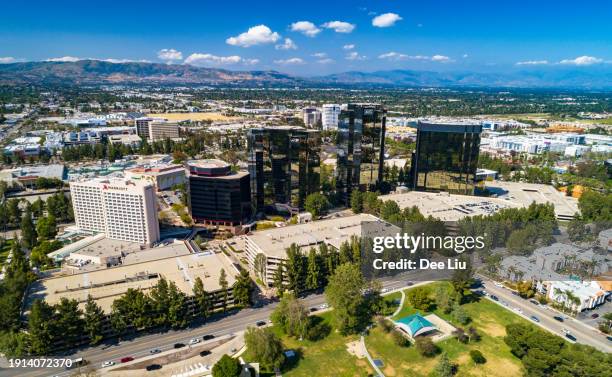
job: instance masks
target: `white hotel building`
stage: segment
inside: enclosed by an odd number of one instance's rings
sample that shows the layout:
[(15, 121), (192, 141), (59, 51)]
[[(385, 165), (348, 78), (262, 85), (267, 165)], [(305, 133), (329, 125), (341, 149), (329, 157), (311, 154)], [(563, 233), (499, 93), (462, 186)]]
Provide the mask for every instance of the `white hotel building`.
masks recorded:
[(156, 204), (155, 186), (150, 182), (124, 179), (97, 179), (79, 182), (71, 182), (70, 187), (76, 224), (81, 230), (96, 233), (104, 233), (107, 238), (138, 243), (142, 245), (150, 246), (159, 240), (160, 236)]
[(322, 130), (336, 130), (338, 127), (339, 117), (341, 110), (341, 106), (337, 104), (324, 104), (321, 111), (322, 123)]

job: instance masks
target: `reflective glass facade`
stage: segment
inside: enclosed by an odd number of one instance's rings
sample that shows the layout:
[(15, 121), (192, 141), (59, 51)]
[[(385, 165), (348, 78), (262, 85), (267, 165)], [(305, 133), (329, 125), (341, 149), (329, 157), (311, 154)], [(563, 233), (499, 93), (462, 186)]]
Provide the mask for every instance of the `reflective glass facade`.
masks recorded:
[(352, 189), (372, 190), (382, 181), (384, 158), (384, 147), (386, 111), (381, 105), (371, 104), (349, 104), (346, 109), (341, 111), (338, 124), (337, 147), (336, 190), (343, 202), (348, 205)]
[(412, 157), (411, 176), (413, 189), (423, 191), (443, 191), (455, 194), (471, 195), (474, 191), (476, 174), (480, 143), (480, 134), (482, 129), (480, 124), (441, 124), (429, 123), (418, 121), (417, 126), (417, 134), (416, 149)]
[(290, 210), (302, 209), (307, 195), (319, 191), (320, 169), (320, 135), (318, 131), (292, 127), (271, 127), (267, 128), (250, 129), (247, 136), (249, 156), (248, 167), (251, 178), (251, 184), (252, 202), (257, 212), (265, 211), (267, 207), (282, 205)]

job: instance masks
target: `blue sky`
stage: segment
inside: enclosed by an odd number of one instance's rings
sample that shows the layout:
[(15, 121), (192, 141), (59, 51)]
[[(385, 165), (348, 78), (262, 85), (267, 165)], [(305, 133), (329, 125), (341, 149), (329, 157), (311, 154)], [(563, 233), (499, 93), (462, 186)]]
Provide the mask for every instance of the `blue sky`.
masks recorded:
[(502, 71), (522, 69), (557, 69), (561, 67), (576, 67), (580, 69), (612, 69), (612, 1), (518, 1), (442, 0), (264, 1), (129, 1), (58, 1), (3, 1), (0, 17), (0, 62), (82, 58), (110, 59), (114, 61), (141, 60), (233, 69), (271, 69), (297, 74), (314, 75), (353, 70), (369, 71), (400, 68), (442, 71)]

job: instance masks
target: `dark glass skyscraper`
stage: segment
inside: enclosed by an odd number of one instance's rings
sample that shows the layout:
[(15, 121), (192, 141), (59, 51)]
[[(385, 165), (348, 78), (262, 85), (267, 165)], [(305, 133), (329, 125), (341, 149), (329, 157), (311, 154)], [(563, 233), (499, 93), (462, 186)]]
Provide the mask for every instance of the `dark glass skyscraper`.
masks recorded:
[(349, 204), (350, 196), (353, 189), (367, 190), (374, 189), (382, 182), (383, 176), (384, 154), (384, 146), (386, 127), (386, 111), (381, 105), (373, 104), (349, 104), (346, 109), (341, 110), (338, 123), (337, 148), (336, 190), (342, 201), (347, 205)]
[(260, 212), (265, 211), (266, 207), (294, 211), (303, 207), (306, 196), (319, 190), (320, 170), (320, 133), (315, 130), (308, 130), (297, 127), (269, 127), (252, 129), (247, 133), (248, 149), (248, 167), (251, 178), (251, 190), (255, 211)]
[(480, 143), (481, 125), (472, 123), (439, 123), (424, 121), (418, 121), (416, 126), (417, 132), (416, 149), (412, 156), (411, 171), (411, 185), (414, 190), (427, 191), (444, 191), (456, 194), (472, 195), (474, 191), (476, 174)]

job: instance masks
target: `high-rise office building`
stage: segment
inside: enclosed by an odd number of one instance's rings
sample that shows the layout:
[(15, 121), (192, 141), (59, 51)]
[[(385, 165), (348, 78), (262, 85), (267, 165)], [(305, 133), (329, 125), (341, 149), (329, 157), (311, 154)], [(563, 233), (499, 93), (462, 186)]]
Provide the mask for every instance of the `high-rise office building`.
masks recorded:
[(307, 107), (302, 110), (303, 121), (306, 127), (311, 128), (320, 128), (321, 124), (321, 112), (317, 109), (313, 107)]
[(382, 182), (384, 161), (384, 146), (386, 126), (386, 111), (383, 106), (375, 104), (349, 104), (346, 109), (342, 110), (339, 117), (337, 143), (336, 191), (347, 206), (350, 200), (350, 196), (353, 189), (366, 190), (373, 190)]
[(114, 179), (96, 179), (79, 182), (70, 182), (70, 188), (76, 224), (81, 230), (99, 233), (105, 233), (107, 238), (133, 242), (149, 246), (158, 241), (160, 237), (156, 200), (155, 188), (151, 182), (116, 178)]
[(469, 122), (434, 122), (425, 120), (416, 122), (417, 134), (416, 149), (412, 157), (410, 177), (412, 189), (423, 191), (444, 191), (456, 194), (471, 195), (474, 191), (476, 174), (482, 128), (480, 124)]
[(219, 160), (210, 159), (208, 160), (193, 160), (187, 162), (189, 180), (189, 206), (192, 218), (197, 222), (214, 225), (234, 226), (247, 223), (251, 216), (251, 197), (249, 173), (245, 172), (232, 172), (229, 164)]
[(338, 128), (338, 123), (339, 117), (341, 110), (341, 106), (337, 104), (323, 104), (321, 112), (322, 120), (322, 130), (334, 130)]
[(269, 208), (281, 209), (295, 211), (303, 207), (306, 196), (319, 190), (320, 178), (320, 136), (319, 131), (287, 126), (250, 129), (247, 136), (248, 146), (248, 167), (250, 175), (252, 202), (255, 211), (262, 212)]

